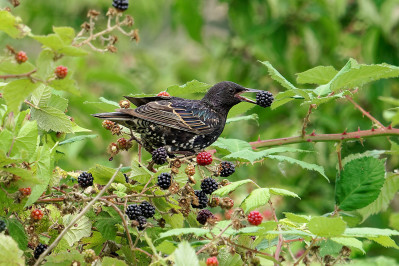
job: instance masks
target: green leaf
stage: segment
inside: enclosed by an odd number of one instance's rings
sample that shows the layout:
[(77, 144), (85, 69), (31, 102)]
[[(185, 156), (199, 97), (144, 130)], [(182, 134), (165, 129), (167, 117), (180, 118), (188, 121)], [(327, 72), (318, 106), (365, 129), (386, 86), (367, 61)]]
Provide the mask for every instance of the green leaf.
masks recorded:
[(296, 164), (305, 169), (310, 170), (316, 171), (319, 173), (329, 181), (328, 177), (325, 175), (323, 167), (315, 164), (312, 164), (302, 161), (289, 157), (280, 155), (268, 155), (270, 156), (266, 156), (271, 159), (275, 159), (279, 161), (285, 161), (291, 163)]
[(389, 173), (386, 178), (382, 188), (376, 200), (367, 206), (356, 211), (362, 215), (363, 221), (372, 215), (386, 210), (391, 202), (394, 198), (399, 189), (399, 175), (395, 173)]
[(340, 209), (348, 211), (359, 209), (368, 205), (377, 199), (385, 180), (385, 174), (384, 161), (371, 157), (364, 157), (355, 159), (347, 163), (341, 173), (339, 178), (336, 183), (335, 199)]
[(235, 190), (242, 185), (253, 182), (252, 180), (248, 179), (244, 180), (238, 181), (233, 182), (228, 185), (222, 187), (213, 192), (212, 195), (226, 196), (227, 195)]
[(98, 137), (98, 135), (94, 135), (95, 134), (91, 135), (83, 135), (70, 138), (63, 141), (59, 143), (59, 146), (72, 143), (88, 139), (92, 139)]
[(79, 90), (76, 86), (76, 81), (68, 78), (69, 74), (66, 78), (62, 79), (58, 79), (52, 80), (49, 84), (49, 86), (53, 87), (54, 89), (59, 90), (66, 91), (75, 95), (80, 95), (80, 91)]
[(332, 237), (331, 240), (342, 245), (355, 248), (359, 250), (364, 254), (365, 254), (365, 252), (363, 248), (363, 245), (361, 241), (355, 238), (349, 237)]
[(201, 93), (201, 94), (206, 93), (207, 89), (211, 87), (210, 85), (196, 80), (192, 80), (192, 81), (186, 83), (186, 84), (179, 86), (180, 85), (175, 85), (168, 87), (166, 91), (168, 91), (172, 97), (173, 96), (186, 97), (190, 95)]
[(399, 213), (392, 213), (389, 218), (389, 226), (394, 229), (399, 230)]
[(242, 201), (242, 202), (240, 206), (246, 213), (250, 211), (263, 206), (267, 204), (270, 198), (270, 193), (268, 188), (259, 188), (254, 190)]
[(52, 94), (47, 104), (49, 107), (53, 107), (63, 112), (66, 112), (68, 105), (68, 100), (62, 97), (55, 94)]
[(227, 119), (226, 124), (233, 123), (231, 122), (245, 121), (252, 120), (256, 121), (257, 124), (259, 124), (258, 120), (259, 118), (260, 117), (256, 114), (251, 114), (251, 115), (235, 117)]
[(184, 216), (180, 213), (176, 214), (173, 214), (171, 217), (170, 214), (162, 214), (162, 217), (166, 222), (168, 224), (173, 228), (182, 228), (185, 220)]
[(27, 249), (28, 242), (28, 238), (25, 232), (24, 227), (17, 219), (5, 219), (9, 235), (18, 243), (19, 248), (23, 251)]
[(247, 142), (242, 140), (236, 139), (228, 139), (220, 137), (217, 141), (212, 144), (211, 146), (214, 147), (227, 151), (228, 151), (231, 153), (237, 152), (245, 150), (252, 150), (252, 149), (251, 145)]
[(11, 152), (11, 156), (14, 157), (26, 156), (28, 157), (32, 155), (35, 151), (37, 146), (38, 134), (37, 124), (36, 121), (26, 121), (22, 127), (19, 131), (17, 135), (14, 139), (14, 144)]
[(9, 111), (18, 112), (19, 112), (22, 102), (38, 87), (40, 83), (33, 83), (28, 79), (20, 79), (9, 82), (4, 88), (4, 92), (3, 96), (7, 104), (8, 108)]
[(285, 196), (295, 197), (300, 199), (300, 197), (295, 193), (288, 190), (277, 188), (269, 188), (271, 194)]
[(119, 266), (127, 266), (126, 262), (123, 261), (116, 258), (108, 257), (104, 257), (102, 260), (102, 265), (106, 265)]
[[(55, 247), (55, 252), (52, 253), (46, 257), (46, 261), (45, 266), (68, 266), (72, 265), (72, 262), (77, 261), (84, 265), (84, 255), (80, 253), (76, 250), (72, 250), (56, 252), (56, 249), (58, 249), (58, 244), (56, 248)], [(61, 239), (60, 243), (62, 242), (66, 240), (62, 240)]]
[(367, 227), (363, 227), (359, 228), (347, 228), (345, 231), (344, 236), (363, 237), (369, 237), (388, 236), (399, 235), (399, 231), (388, 229), (371, 228)]
[[(94, 183), (102, 185), (106, 185), (109, 181), (115, 172), (117, 170), (97, 164), (96, 163), (95, 167), (89, 169), (88, 172), (91, 173), (94, 179)], [(124, 175), (120, 172), (118, 172), (114, 180), (114, 182), (121, 183), (126, 183)]]
[(30, 33), (30, 28), (25, 25), (21, 24), (22, 21), (20, 17), (17, 17), (13, 16), (11, 12), (4, 10), (0, 10), (0, 31), (2, 31), (6, 33), (13, 38), (22, 38)]
[[(0, 65), (0, 73), (9, 74), (25, 74), (34, 70), (35, 70), (35, 66), (33, 65), (28, 61), (22, 64), (18, 64), (14, 59), (8, 58), (1, 58)], [(3, 83), (0, 87), (4, 86), (8, 83)]]
[(23, 252), (18, 248), (18, 244), (9, 236), (3, 235), (5, 234), (0, 234), (0, 265), (25, 265), (25, 261), (23, 256)]
[(73, 40), (75, 37), (75, 32), (73, 28), (69, 27), (57, 27), (53, 26), (53, 31), (61, 38), (63, 42), (67, 44), (71, 44)]
[(173, 253), (176, 248), (176, 246), (174, 244), (167, 240), (164, 240), (162, 243), (157, 246), (156, 247), (157, 250), (165, 254), (167, 254), (169, 255)]
[(146, 183), (151, 177), (153, 173), (152, 173), (143, 165), (142, 165), (137, 161), (133, 160), (132, 163), (131, 168), (131, 172), (129, 178), (129, 179), (134, 180), (140, 183)]
[(201, 42), (202, 40), (202, 33), (203, 17), (201, 14), (202, 5), (202, 1), (198, 0), (184, 1), (186, 0), (178, 0), (174, 2), (174, 10), (176, 14), (175, 17), (180, 18), (180, 23), (187, 31), (190, 37), (196, 41)]
[(268, 68), (269, 74), (271, 77), (273, 79), (279, 83), (284, 87), (290, 90), (293, 90), (298, 89), (287, 80), (272, 66), (270, 62), (266, 61), (262, 62), (260, 62)]
[(373, 241), (387, 248), (392, 248), (399, 249), (399, 247), (395, 242), (395, 241), (388, 236), (379, 236), (377, 237), (368, 237), (368, 239)]
[(176, 229), (171, 229), (159, 235), (160, 238), (164, 238), (172, 236), (176, 236), (188, 234), (194, 234), (197, 236), (201, 236), (205, 235), (210, 232), (209, 231), (208, 229), (200, 228), (174, 228)]
[(61, 48), (57, 51), (58, 53), (63, 54), (68, 56), (72, 56), (79, 57), (86, 56), (88, 53), (82, 48), (73, 46), (69, 45), (71, 46), (65, 46)]
[(40, 86), (33, 92), (31, 97), (31, 101), (34, 105), (39, 107), (47, 105), (47, 104), (50, 99), (52, 95), (52, 88), (49, 87), (44, 84), (40, 84)]
[(318, 66), (301, 73), (296, 74), (297, 76), (297, 83), (304, 84), (320, 84), (318, 85), (326, 84), (339, 72), (332, 67), (333, 66)]
[(55, 56), (53, 52), (49, 49), (43, 49), (39, 55), (39, 56), (36, 62), (38, 71), (34, 74), (40, 77), (41, 79), (46, 80), (53, 76), (54, 74), (55, 65), (54, 58)]
[[(90, 219), (85, 216), (81, 218), (68, 230), (63, 239), (65, 239), (68, 243), (71, 246), (82, 238), (85, 237), (89, 237), (91, 234), (91, 230), (92, 224), (90, 220)], [(63, 216), (63, 223), (65, 227), (69, 225), (76, 216), (77, 215), (66, 214), (68, 215)]]
[(306, 223), (310, 221), (311, 217), (309, 216), (296, 214), (287, 212), (283, 212), (287, 219), (288, 219), (293, 222), (298, 223)]
[(52, 130), (56, 132), (73, 133), (71, 120), (66, 116), (64, 112), (50, 106), (43, 106), (39, 108), (32, 108), (32, 116), (37, 122), (39, 127), (44, 130), (48, 131)]
[(44, 46), (56, 51), (61, 48), (65, 46), (64, 42), (62, 40), (59, 35), (55, 34), (51, 34), (47, 35), (32, 35), (31, 37), (42, 44)]
[(307, 226), (310, 232), (318, 236), (324, 237), (328, 237), (341, 236), (345, 231), (346, 227), (346, 223), (339, 217), (332, 218), (326, 217), (312, 217)]
[(120, 222), (119, 220), (121, 219), (116, 219), (112, 217), (108, 214), (102, 214), (100, 217), (96, 218), (96, 221), (95, 226), (105, 239), (110, 240), (115, 240), (117, 231), (117, 227), (115, 226)]
[(195, 251), (190, 245), (187, 241), (184, 241), (179, 244), (177, 249), (173, 253), (175, 261), (175, 265), (178, 266), (199, 266), (199, 261), (195, 252)]

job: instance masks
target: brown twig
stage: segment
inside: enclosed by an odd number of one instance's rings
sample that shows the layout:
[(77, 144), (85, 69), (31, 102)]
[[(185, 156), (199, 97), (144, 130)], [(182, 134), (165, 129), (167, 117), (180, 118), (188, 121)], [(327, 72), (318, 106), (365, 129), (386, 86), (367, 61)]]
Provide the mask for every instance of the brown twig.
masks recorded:
[(352, 103), (355, 107), (361, 111), (363, 115), (368, 117), (371, 121), (378, 125), (382, 128), (384, 128), (386, 127), (368, 112), (366, 111), (358, 104), (348, 95), (345, 95), (346, 99)]
[(196, 255), (200, 254), (202, 252), (208, 248), (210, 246), (217, 240), (221, 237), (226, 230), (232, 226), (232, 223), (229, 223), (228, 226), (227, 226), (216, 236), (212, 239), (212, 241), (205, 245), (200, 249), (196, 252)]
[(373, 129), (375, 128), (368, 130), (360, 130), (352, 132), (347, 132), (331, 134), (309, 134), (304, 136), (298, 136), (257, 141), (250, 143), (253, 148), (268, 147), (298, 143), (311, 142), (336, 142), (354, 140), (360, 140), (365, 138), (369, 138), (383, 136), (399, 136), (399, 129), (393, 128), (381, 128)]
[(310, 104), (309, 107), (308, 111), (303, 121), (303, 124), (301, 132), (301, 136), (304, 137), (306, 134), (306, 129), (308, 125), (308, 124), (310, 121), (309, 119), (312, 112), (312, 109), (316, 108), (316, 105), (314, 104)]
[(293, 265), (295, 266), (299, 264), (306, 256), (310, 251), (312, 247), (313, 247), (317, 240), (315, 239), (313, 239), (309, 246), (305, 251)]
[(29, 77), (36, 72), (37, 72), (37, 69), (35, 69), (31, 71), (26, 73), (20, 74), (14, 74), (0, 75), (0, 79), (18, 78), (25, 77)]
[(110, 186), (119, 172), (122, 167), (122, 164), (121, 164), (108, 182), (103, 188), (96, 196), (93, 200), (91, 200), (79, 214), (73, 219), (69, 225), (64, 228), (64, 229), (53, 242), (40, 256), (35, 263), (34, 266), (39, 266), (42, 261), (45, 257), (45, 256), (51, 252), (51, 250), (55, 248), (69, 229), (73, 227), (78, 220), (82, 218), (85, 214), (93, 205), (96, 201), (98, 201), (105, 192)]

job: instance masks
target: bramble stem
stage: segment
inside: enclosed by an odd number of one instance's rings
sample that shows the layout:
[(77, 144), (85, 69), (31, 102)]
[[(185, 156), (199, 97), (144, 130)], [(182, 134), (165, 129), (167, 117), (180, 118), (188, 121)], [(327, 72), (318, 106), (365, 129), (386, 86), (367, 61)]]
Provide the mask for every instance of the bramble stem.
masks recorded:
[(306, 135), (306, 130), (307, 126), (310, 121), (310, 119), (309, 118), (312, 112), (312, 109), (316, 108), (316, 105), (314, 104), (310, 104), (309, 107), (308, 111), (304, 119), (303, 126), (302, 125), (301, 135), (304, 136)]
[(268, 147), (275, 146), (292, 144), (296, 143), (313, 142), (336, 142), (354, 140), (360, 140), (366, 138), (376, 137), (383, 136), (399, 136), (399, 129), (393, 128), (387, 128), (382, 128), (366, 130), (360, 130), (352, 132), (347, 132), (332, 134), (310, 134), (303, 136), (298, 136), (257, 141), (250, 143), (253, 148)]
[(37, 72), (37, 69), (35, 69), (31, 71), (26, 73), (20, 74), (14, 74), (0, 75), (0, 79), (17, 78), (25, 77), (29, 77), (36, 72)]
[(366, 116), (372, 121), (376, 124), (380, 126), (382, 128), (384, 128), (384, 125), (380, 122), (368, 112), (366, 111), (358, 104), (348, 95), (345, 95), (346, 99), (352, 103), (355, 107), (361, 111), (364, 116)]

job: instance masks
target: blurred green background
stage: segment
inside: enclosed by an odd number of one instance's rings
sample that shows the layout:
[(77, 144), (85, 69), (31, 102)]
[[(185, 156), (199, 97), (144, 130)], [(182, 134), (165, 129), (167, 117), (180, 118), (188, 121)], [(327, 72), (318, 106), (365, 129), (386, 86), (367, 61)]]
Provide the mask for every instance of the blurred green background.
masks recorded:
[[(399, 65), (399, 0), (366, 0), (358, 1), (348, 0), (288, 1), (268, 0), (131, 0), (129, 9), (125, 12), (131, 15), (140, 34), (140, 43), (133, 42), (124, 36), (119, 36), (118, 52), (102, 54), (94, 52), (83, 58), (66, 58), (59, 61), (71, 69), (81, 92), (81, 96), (65, 95), (70, 100), (68, 113), (82, 126), (91, 129), (99, 138), (75, 143), (64, 148), (58, 164), (66, 170), (86, 170), (97, 163), (113, 167), (122, 162), (127, 166), (137, 152), (123, 153), (109, 163), (106, 148), (109, 143), (117, 139), (101, 127), (101, 122), (89, 115), (101, 111), (84, 101), (95, 102), (101, 96), (118, 102), (125, 95), (132, 93), (156, 93), (174, 84), (183, 84), (194, 79), (211, 84), (225, 80), (230, 80), (248, 87), (271, 91), (276, 94), (283, 89), (268, 77), (266, 68), (257, 61), (269, 61), (289, 80), (295, 84), (295, 74), (318, 65), (331, 65), (339, 70), (351, 56), (361, 63), (386, 63)], [(337, 161), (334, 144), (324, 143), (295, 145), (301, 148), (314, 150), (314, 153), (299, 155), (301, 160), (322, 165), (331, 181), (331, 184), (315, 172), (306, 171), (294, 166), (267, 160), (261, 164), (240, 167), (232, 179), (252, 178), (262, 185), (289, 189), (301, 196), (301, 200), (284, 198), (276, 203), (278, 213), (283, 211), (322, 215), (334, 209), (334, 185)], [(52, 26), (71, 26), (78, 32), (90, 8), (101, 12), (96, 25), (97, 29), (104, 29), (106, 21), (105, 14), (112, 0), (81, 0), (59, 1), (37, 0), (33, 1), (21, 0), (21, 5), (13, 10), (14, 14), (19, 15), (36, 35), (52, 33)], [(275, 110), (254, 107), (247, 112), (259, 114), (259, 125), (253, 121), (244, 121), (228, 124), (222, 136), (226, 138), (237, 138), (247, 141), (285, 137), (299, 134), (307, 108), (294, 101)], [(315, 110), (308, 128), (308, 132), (314, 129), (318, 133), (333, 133), (371, 128), (371, 122), (345, 100), (327, 103)], [(399, 80), (387, 80), (374, 83), (357, 94), (355, 100), (385, 125), (390, 123), (390, 114), (384, 110), (395, 107), (380, 100), (380, 96), (399, 98)], [(343, 144), (343, 155), (374, 149), (391, 149), (391, 143), (384, 137), (367, 140), (363, 143), (355, 142)], [(16, 42), (2, 34), (0, 38), (0, 46), (11, 45), (19, 50), (24, 50), (33, 61), (40, 51), (40, 44), (28, 38)], [(386, 213), (368, 218), (362, 226), (388, 227), (390, 213), (399, 210), (399, 198), (395, 199), (391, 207)], [(373, 245), (369, 255), (387, 254), (392, 256), (397, 251)], [(391, 171), (397, 167), (399, 161), (397, 156), (390, 156), (386, 167)], [(0, 6), (10, 6), (7, 0), (0, 0)], [(238, 200), (247, 192), (242, 190), (242, 195), (235, 194)]]

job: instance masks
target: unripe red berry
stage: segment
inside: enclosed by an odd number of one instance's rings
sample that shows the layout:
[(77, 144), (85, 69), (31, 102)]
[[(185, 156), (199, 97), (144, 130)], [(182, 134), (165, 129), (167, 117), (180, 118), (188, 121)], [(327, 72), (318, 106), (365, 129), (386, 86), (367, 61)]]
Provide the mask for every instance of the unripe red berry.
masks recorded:
[(248, 216), (248, 221), (250, 224), (258, 226), (262, 222), (263, 218), (259, 211), (251, 211)]
[(64, 66), (60, 65), (61, 66), (56, 67), (55, 72), (57, 78), (59, 79), (63, 79), (67, 76), (68, 72), (68, 68)]
[(116, 124), (112, 121), (108, 120), (104, 120), (102, 123), (103, 128), (108, 129), (106, 130), (111, 130), (115, 125)]
[(129, 141), (124, 138), (120, 138), (117, 140), (118, 148), (121, 150), (127, 150), (131, 148), (132, 146), (132, 145), (131, 141)]
[(159, 96), (170, 97), (170, 94), (168, 92), (164, 91), (161, 92), (156, 95)]
[(117, 144), (113, 142), (110, 145), (109, 143), (108, 149), (108, 153), (112, 156), (114, 156), (119, 153), (119, 148)]
[(25, 62), (29, 59), (28, 58), (25, 52), (22, 51), (18, 52), (16, 55), (15, 53), (15, 58), (18, 63), (20, 64)]
[(211, 257), (207, 259), (206, 264), (208, 266), (218, 266), (219, 264), (218, 259), (217, 261), (217, 257)]
[(197, 163), (200, 165), (204, 165), (202, 166), (208, 165), (212, 163), (212, 155), (208, 152), (204, 152), (206, 151), (198, 153), (197, 158)]
[(119, 106), (122, 108), (126, 109), (130, 107), (130, 102), (127, 100), (122, 100), (119, 102)]
[(32, 210), (31, 214), (31, 218), (33, 218), (35, 220), (40, 220), (42, 219), (44, 214), (43, 213), (40, 209), (35, 209), (33, 210)]
[(31, 188), (29, 187), (25, 188), (20, 188), (19, 191), (25, 196), (29, 196), (31, 193)]

